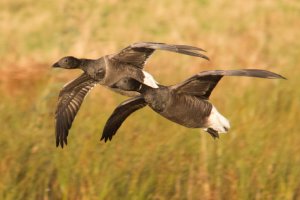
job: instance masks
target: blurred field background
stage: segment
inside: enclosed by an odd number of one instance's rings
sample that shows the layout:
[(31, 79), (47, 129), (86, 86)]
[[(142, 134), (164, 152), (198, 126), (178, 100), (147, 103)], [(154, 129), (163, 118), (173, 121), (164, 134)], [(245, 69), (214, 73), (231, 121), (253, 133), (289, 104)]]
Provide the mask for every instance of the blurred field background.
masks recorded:
[[(281, 199), (300, 199), (300, 69), (300, 1), (294, 0), (231, 1), (221, 0), (210, 0), (123, 1), (113, 0), (65, 1), (2, 0), (0, 4), (0, 94), (1, 98), (0, 109), (1, 132), (0, 137), (0, 199), (87, 199), (179, 199)], [(95, 58), (116, 52), (136, 41), (151, 41), (198, 46), (207, 50), (211, 61), (161, 51), (154, 54), (145, 69), (154, 75), (158, 81), (166, 85), (177, 83), (202, 70), (217, 69), (257, 68), (270, 70), (286, 76), (288, 80), (267, 80), (235, 77), (223, 79), (212, 94), (211, 100), (219, 110), (231, 121), (232, 130), (215, 141), (203, 131), (181, 127), (159, 116), (148, 108), (136, 112), (125, 122), (111, 143), (98, 142), (105, 122), (115, 107), (126, 98), (97, 85), (87, 97), (73, 124), (69, 137), (69, 144), (65, 149), (56, 148), (54, 139), (54, 114), (58, 93), (64, 84), (78, 76), (82, 72), (50, 68), (52, 64), (61, 57), (68, 55), (90, 58)]]

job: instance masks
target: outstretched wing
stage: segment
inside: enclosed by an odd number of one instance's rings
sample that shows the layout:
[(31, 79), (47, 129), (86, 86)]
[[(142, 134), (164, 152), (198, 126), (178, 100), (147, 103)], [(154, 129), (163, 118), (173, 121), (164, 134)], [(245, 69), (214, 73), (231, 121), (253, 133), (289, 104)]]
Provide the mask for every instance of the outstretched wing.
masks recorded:
[(143, 97), (139, 96), (137, 97), (131, 98), (127, 100), (122, 103), (114, 110), (112, 114), (107, 121), (104, 128), (102, 135), (101, 140), (107, 141), (108, 139), (111, 140), (112, 138), (116, 133), (119, 128), (129, 115), (138, 110), (146, 106), (147, 104), (144, 99)]
[(217, 84), (221, 79), (224, 76), (242, 76), (262, 78), (275, 79), (285, 79), (284, 77), (278, 74), (269, 71), (256, 69), (242, 69), (240, 70), (217, 70), (200, 72), (200, 73), (193, 76), (181, 83), (176, 85), (172, 86), (172, 89), (176, 90), (179, 93), (183, 93), (196, 96), (204, 99), (208, 99), (211, 93)]
[(125, 48), (118, 53), (111, 56), (113, 57), (110, 58), (118, 60), (120, 62), (131, 64), (137, 67), (142, 69), (143, 68), (145, 63), (155, 50), (163, 50), (184, 54), (191, 56), (200, 57), (209, 60), (209, 58), (202, 54), (198, 52), (200, 51), (204, 51), (203, 49), (196, 47), (185, 45), (172, 45), (163, 43), (147, 42), (138, 42), (140, 43), (135, 43)]
[(83, 73), (83, 74), (63, 87), (59, 94), (58, 103), (55, 115), (56, 123), (56, 131), (55, 129), (56, 137), (56, 146), (61, 145), (62, 149), (65, 143), (67, 146), (67, 138), (69, 130), (76, 115), (81, 105), (83, 100), (86, 95), (92, 88), (96, 83), (93, 79), (90, 78), (87, 74)]

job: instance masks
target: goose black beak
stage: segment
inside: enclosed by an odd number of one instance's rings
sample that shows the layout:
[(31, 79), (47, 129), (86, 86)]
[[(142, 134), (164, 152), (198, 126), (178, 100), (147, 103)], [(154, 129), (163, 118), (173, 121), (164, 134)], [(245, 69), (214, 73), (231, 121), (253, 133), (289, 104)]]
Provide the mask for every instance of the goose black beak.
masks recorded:
[(57, 62), (53, 64), (52, 67), (55, 68), (59, 68), (60, 66)]

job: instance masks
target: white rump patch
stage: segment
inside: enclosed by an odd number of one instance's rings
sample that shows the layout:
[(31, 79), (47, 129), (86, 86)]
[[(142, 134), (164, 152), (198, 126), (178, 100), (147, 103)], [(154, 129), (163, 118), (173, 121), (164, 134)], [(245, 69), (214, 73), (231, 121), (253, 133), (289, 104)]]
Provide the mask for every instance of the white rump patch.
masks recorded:
[(228, 120), (222, 115), (218, 112), (216, 108), (213, 105), (213, 107), (207, 121), (207, 128), (211, 128), (218, 132), (219, 133), (225, 133), (229, 130), (230, 126), (230, 124)]
[(149, 86), (153, 88), (157, 88), (160, 87), (156, 84), (159, 83), (154, 79), (152, 75), (145, 71), (143, 71), (144, 77), (145, 75), (143, 82), (144, 84)]

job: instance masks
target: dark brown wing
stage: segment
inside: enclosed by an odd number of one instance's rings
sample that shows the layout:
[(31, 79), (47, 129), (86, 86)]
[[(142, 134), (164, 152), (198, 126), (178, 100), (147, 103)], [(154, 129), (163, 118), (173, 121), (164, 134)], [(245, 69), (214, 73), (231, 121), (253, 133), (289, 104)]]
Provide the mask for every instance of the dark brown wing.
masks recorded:
[(96, 83), (93, 79), (92, 79), (85, 73), (80, 76), (66, 85), (60, 92), (59, 95), (58, 103), (55, 115), (56, 123), (56, 146), (61, 145), (62, 149), (65, 143), (67, 146), (67, 138), (69, 130), (76, 115), (81, 105), (83, 100), (86, 95), (92, 88)]
[(155, 50), (164, 50), (192, 56), (199, 57), (209, 60), (209, 58), (202, 54), (198, 52), (200, 51), (204, 51), (203, 49), (196, 47), (184, 45), (173, 45), (161, 43), (147, 42), (141, 42), (137, 43), (134, 43), (127, 47), (122, 50), (117, 54), (114, 55), (110, 58), (118, 60), (120, 62), (131, 64), (137, 67), (142, 69), (143, 68), (145, 63)]
[(131, 98), (127, 100), (122, 103), (114, 110), (112, 114), (107, 121), (104, 128), (102, 135), (101, 140), (107, 141), (108, 139), (111, 140), (112, 138), (116, 133), (119, 128), (129, 115), (138, 110), (146, 106), (147, 104), (144, 99), (143, 97), (139, 96), (137, 97)]
[(205, 71), (193, 76), (190, 78), (179, 84), (172, 86), (172, 89), (176, 90), (177, 92), (182, 93), (188, 94), (203, 98), (204, 99), (208, 99), (211, 93), (217, 84), (221, 79), (224, 76), (242, 76), (262, 78), (275, 79), (285, 79), (284, 77), (278, 74), (269, 71), (256, 69), (242, 69), (240, 70), (223, 70)]

